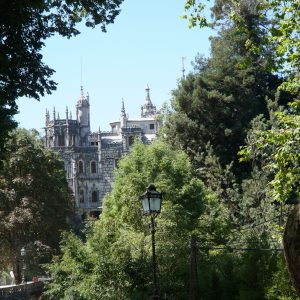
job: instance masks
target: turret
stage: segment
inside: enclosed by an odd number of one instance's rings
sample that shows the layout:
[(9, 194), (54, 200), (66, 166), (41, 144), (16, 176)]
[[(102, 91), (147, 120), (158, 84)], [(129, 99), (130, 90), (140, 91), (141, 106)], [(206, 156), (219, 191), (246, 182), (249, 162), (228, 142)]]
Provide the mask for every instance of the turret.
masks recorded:
[(143, 106), (141, 106), (141, 117), (144, 118), (151, 117), (155, 116), (156, 112), (156, 106), (153, 105), (150, 98), (150, 89), (148, 85), (147, 84), (146, 93), (146, 97), (145, 102)]
[(86, 98), (83, 93), (83, 89), (81, 86), (81, 95), (77, 103), (76, 108), (77, 121), (78, 121), (80, 128), (80, 134), (81, 138), (85, 138), (90, 131), (90, 110), (89, 97), (87, 94)]
[(87, 94), (86, 98), (83, 93), (83, 89), (81, 86), (81, 95), (78, 101), (76, 106), (77, 112), (77, 120), (81, 126), (85, 126), (89, 127), (90, 125), (90, 112), (89, 110), (90, 106), (89, 101), (89, 97)]

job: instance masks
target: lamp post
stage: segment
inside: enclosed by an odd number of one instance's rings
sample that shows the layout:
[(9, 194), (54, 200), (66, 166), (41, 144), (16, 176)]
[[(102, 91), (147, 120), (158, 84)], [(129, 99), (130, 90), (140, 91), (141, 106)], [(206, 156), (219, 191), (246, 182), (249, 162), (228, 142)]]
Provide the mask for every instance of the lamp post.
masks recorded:
[(143, 209), (144, 215), (150, 216), (151, 218), (151, 223), (150, 230), (151, 228), (152, 246), (152, 254), (153, 274), (153, 278), (154, 292), (153, 299), (159, 299), (157, 280), (157, 268), (155, 248), (155, 224), (154, 220), (156, 216), (160, 213), (161, 207), (162, 193), (156, 191), (156, 187), (152, 184), (150, 184), (147, 189), (145, 193), (140, 197), (142, 202)]
[(26, 251), (25, 247), (22, 247), (21, 251), (22, 263), (22, 282), (21, 282), (22, 284), (25, 283), (25, 274), (26, 266), (25, 261)]

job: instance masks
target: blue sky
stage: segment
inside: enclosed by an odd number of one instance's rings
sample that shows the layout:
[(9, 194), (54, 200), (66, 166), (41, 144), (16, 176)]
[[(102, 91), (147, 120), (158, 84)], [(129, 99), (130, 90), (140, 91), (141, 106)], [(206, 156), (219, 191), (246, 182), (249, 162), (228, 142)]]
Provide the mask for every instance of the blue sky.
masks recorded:
[(172, 89), (176, 88), (177, 82), (181, 75), (181, 58), (185, 57), (185, 68), (187, 73), (191, 68), (191, 63), (198, 53), (209, 55), (209, 37), (212, 33), (207, 29), (189, 29), (187, 21), (180, 18), (183, 13), (184, 0), (124, 0), (121, 13), (112, 24), (107, 27), (107, 33), (102, 33), (100, 28), (91, 29), (80, 26), (82, 33), (77, 37), (68, 39), (55, 36), (46, 41), (46, 45), (42, 52), (45, 62), (56, 71), (53, 78), (58, 84), (57, 90), (50, 95), (43, 97), (40, 102), (30, 99), (22, 98), (18, 100), (19, 108), (19, 113), (16, 117), (20, 127), (33, 128), (41, 131), (44, 125), (46, 108), (50, 110), (51, 120), (54, 105), (61, 118), (65, 118), (66, 105), (71, 110), (74, 119), (76, 115), (75, 107), (80, 94), (81, 76), (85, 94), (87, 91), (90, 96), (91, 118), (91, 131), (96, 131), (100, 125), (101, 130), (109, 130), (109, 123), (119, 119), (122, 98), (124, 98), (126, 112), (131, 118), (140, 116), (140, 106), (144, 103), (146, 86), (149, 85), (152, 101), (159, 109), (164, 102), (170, 102)]

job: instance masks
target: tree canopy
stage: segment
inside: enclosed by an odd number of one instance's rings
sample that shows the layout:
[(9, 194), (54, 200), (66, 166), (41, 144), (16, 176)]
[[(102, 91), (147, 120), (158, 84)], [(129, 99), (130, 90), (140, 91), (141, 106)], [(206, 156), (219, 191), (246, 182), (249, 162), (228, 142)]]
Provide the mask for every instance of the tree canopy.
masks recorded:
[[(54, 299), (66, 299), (71, 295), (80, 299), (140, 299), (149, 297), (152, 293), (151, 243), (148, 218), (142, 216), (142, 209), (139, 197), (146, 189), (149, 183), (154, 183), (157, 189), (163, 192), (162, 213), (156, 218), (156, 241), (159, 270), (160, 292), (173, 299), (185, 299), (187, 294), (186, 280), (188, 276), (189, 244), (192, 232), (197, 227), (198, 219), (205, 210), (206, 204), (209, 200), (209, 195), (205, 190), (201, 181), (192, 177), (192, 169), (187, 157), (184, 153), (171, 150), (169, 146), (160, 142), (156, 142), (147, 146), (140, 144), (135, 145), (127, 156), (121, 160), (117, 171), (113, 190), (105, 199), (102, 215), (88, 234), (87, 242), (83, 243), (74, 237), (67, 237), (64, 243), (62, 258), (48, 267), (53, 280), (50, 284), (48, 294)], [(76, 267), (78, 276), (72, 276)], [(85, 267), (78, 268), (78, 263), (82, 263)], [(71, 275), (73, 280), (69, 281)]]
[(205, 27), (206, 26), (214, 26), (222, 24), (225, 22), (236, 22), (240, 29), (245, 28), (245, 21), (243, 17), (243, 12), (249, 10), (263, 18), (267, 16), (272, 18), (272, 22), (269, 22), (265, 27), (267, 34), (265, 38), (258, 47), (254, 45), (250, 38), (247, 42), (246, 45), (250, 51), (258, 53), (264, 50), (268, 46), (273, 45), (275, 50), (274, 55), (275, 61), (271, 61), (269, 65), (272, 70), (283, 73), (285, 76), (286, 81), (282, 84), (281, 88), (291, 93), (297, 98), (299, 98), (299, 83), (300, 78), (299, 73), (300, 53), (299, 30), (300, 15), (299, 4), (298, 0), (292, 0), (288, 1), (282, 0), (268, 0), (264, 1), (256, 0), (248, 0), (236, 1), (232, 0), (226, 1), (218, 0), (214, 1), (212, 8), (212, 19), (208, 18), (204, 12), (206, 7), (210, 1), (194, 0), (185, 0), (185, 12), (184, 17), (189, 20), (190, 27), (197, 26)]
[(13, 267), (17, 283), (20, 281), (20, 251), (24, 246), (28, 254), (28, 259), (34, 265), (47, 261), (59, 246), (60, 236), (61, 231), (69, 229), (73, 218), (73, 206), (72, 195), (67, 184), (63, 163), (54, 152), (44, 148), (41, 140), (35, 131), (18, 130), (11, 133), (9, 139), (6, 144), (6, 153), (1, 162), (2, 166), (0, 177), (0, 262), (2, 266), (7, 265)]

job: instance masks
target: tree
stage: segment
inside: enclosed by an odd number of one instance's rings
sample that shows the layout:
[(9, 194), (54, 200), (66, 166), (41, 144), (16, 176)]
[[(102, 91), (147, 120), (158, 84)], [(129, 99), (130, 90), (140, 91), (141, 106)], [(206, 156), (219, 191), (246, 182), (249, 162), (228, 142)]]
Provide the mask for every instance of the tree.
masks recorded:
[[(267, 102), (268, 98), (274, 99), (277, 87), (281, 84), (282, 80), (277, 74), (273, 74), (269, 66), (274, 51), (274, 44), (263, 47), (261, 51), (249, 51), (250, 44), (253, 49), (259, 48), (266, 38), (267, 32), (264, 27), (270, 22), (267, 18), (259, 14), (249, 6), (246, 5), (247, 1), (241, 1), (238, 18), (231, 20), (227, 10), (233, 6), (232, 1), (216, 1), (213, 11), (214, 28), (219, 29), (218, 35), (211, 38), (211, 54), (208, 59), (196, 58), (195, 71), (179, 82), (178, 87), (173, 92), (172, 106), (173, 112), (171, 112), (165, 124), (165, 135), (168, 141), (180, 149), (184, 149), (192, 159), (196, 168), (204, 168), (203, 160), (208, 154), (207, 149), (211, 149), (218, 160), (219, 165), (223, 168), (232, 163), (232, 172), (236, 175), (249, 174), (250, 166), (238, 164), (237, 155), (239, 148), (244, 142), (252, 119), (260, 113), (268, 117)], [(281, 96), (280, 103), (285, 104), (286, 100)], [(239, 26), (240, 22), (244, 26)]]
[(66, 181), (63, 163), (54, 152), (44, 148), (42, 140), (39, 138), (37, 132), (33, 131), (18, 130), (11, 133), (8, 141), (6, 145), (6, 153), (4, 158), (1, 162), (3, 167), (0, 176), (0, 262), (3, 267), (6, 265), (12, 266), (15, 276), (17, 282), (20, 282), (20, 251), (22, 247), (26, 248), (28, 264), (38, 265), (38, 263), (47, 261), (51, 255), (58, 249), (60, 237), (60, 232), (69, 228), (72, 221), (73, 209), (73, 202), (71, 193)]
[[(277, 115), (278, 124), (267, 130), (258, 132), (253, 142), (247, 147), (247, 151), (243, 151), (244, 156), (251, 155), (258, 153), (270, 159), (264, 159), (264, 168), (268, 168), (271, 175), (270, 184), (273, 188), (271, 195), (273, 201), (281, 203), (289, 202), (290, 204), (297, 203), (299, 195), (299, 170), (298, 166), (299, 160), (298, 148), (299, 108), (300, 59), (299, 24), (300, 13), (299, 6), (299, 2), (294, 0), (288, 1), (277, 0), (257, 1), (249, 1), (240, 2), (234, 1), (215, 1), (217, 7), (226, 7), (225, 11), (231, 21), (237, 20), (238, 29), (243, 30), (245, 27), (238, 13), (240, 8), (245, 3), (252, 7), (253, 11), (262, 16), (272, 16), (272, 21), (266, 27), (267, 34), (265, 39), (260, 42), (259, 47), (253, 47), (251, 40), (247, 40), (245, 44), (251, 53), (260, 53), (271, 44), (275, 46), (274, 57), (275, 59), (273, 63), (268, 63), (270, 69), (277, 73), (281, 72), (285, 75), (284, 81), (279, 88), (290, 93), (296, 101), (292, 103), (289, 112), (279, 112)], [(290, 274), (298, 295), (300, 295), (300, 279), (298, 273), (299, 268), (298, 259), (300, 251), (299, 244), (299, 205), (296, 205), (291, 212), (285, 227), (284, 240), (285, 252)], [(187, 11), (195, 9), (190, 15), (190, 19), (192, 27), (198, 23), (202, 26), (208, 26), (207, 20), (203, 15), (203, 6), (196, 6), (196, 1), (190, 1), (188, 0), (186, 4)]]
[(300, 192), (299, 185), (300, 176), (299, 167), (299, 120), (299, 101), (294, 101), (288, 110), (275, 113), (277, 122), (272, 127), (257, 131), (252, 133), (252, 138), (249, 144), (241, 150), (242, 159), (254, 159), (258, 154), (262, 160), (262, 167), (270, 172), (269, 182), (270, 188), (269, 196), (275, 203), (288, 204), (297, 204), (289, 214), (284, 233), (284, 245), (287, 262), (292, 281), (299, 296), (300, 294), (300, 281), (298, 275), (298, 259), (300, 251), (299, 246), (299, 203), (298, 205)]
[[(103, 211), (99, 221), (97, 221), (88, 234), (86, 243), (81, 242), (79, 246), (72, 247), (74, 238), (67, 239), (63, 247), (63, 255), (61, 259), (56, 259), (49, 267), (52, 280), (47, 293), (54, 299), (67, 299), (71, 295), (80, 299), (146, 299), (152, 295), (151, 239), (148, 219), (142, 215), (139, 197), (145, 190), (149, 182), (154, 183), (158, 190), (163, 192), (162, 213), (156, 218), (156, 239), (160, 293), (172, 299), (187, 299), (188, 295), (189, 262), (190, 258), (190, 242), (193, 232), (198, 225), (198, 220), (211, 196), (204, 188), (200, 180), (193, 177), (191, 165), (186, 154), (180, 151), (171, 150), (169, 146), (158, 141), (146, 146), (139, 143), (132, 148), (129, 154), (120, 161), (112, 192), (105, 198)], [(87, 253), (83, 256), (77, 255), (81, 248)], [(66, 258), (73, 260), (69, 264)], [(74, 268), (67, 268), (75, 263)], [(89, 267), (78, 267), (84, 265)]]
[(0, 12), (0, 35), (1, 39), (0, 46), (0, 149), (2, 148), (9, 131), (17, 125), (13, 118), (17, 111), (17, 106), (16, 102), (17, 98), (24, 96), (38, 100), (46, 93), (50, 93), (57, 87), (51, 76), (55, 71), (43, 63), (41, 51), (45, 44), (46, 39), (56, 34), (69, 38), (80, 33), (76, 26), (80, 22), (85, 18), (85, 25), (92, 28), (100, 23), (102, 31), (106, 31), (106, 25), (112, 23), (119, 12), (119, 6), (123, 0), (92, 0), (86, 1), (82, 0), (70, 1), (62, 0), (50, 1), (32, 0), (28, 1), (8, 0), (1, 1)]

